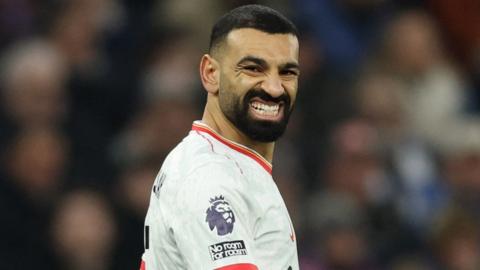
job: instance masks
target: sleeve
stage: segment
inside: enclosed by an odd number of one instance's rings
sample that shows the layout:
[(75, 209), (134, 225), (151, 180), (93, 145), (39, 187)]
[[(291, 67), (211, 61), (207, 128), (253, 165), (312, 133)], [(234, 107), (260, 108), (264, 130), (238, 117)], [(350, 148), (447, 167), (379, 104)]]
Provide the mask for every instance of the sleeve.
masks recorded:
[(177, 195), (175, 207), (177, 214), (171, 224), (174, 238), (186, 264), (188, 269), (249, 270), (258, 270), (253, 251), (253, 229), (252, 204), (246, 191), (244, 178), (237, 166), (233, 166), (228, 162), (211, 162), (206, 165), (196, 169), (187, 176)]

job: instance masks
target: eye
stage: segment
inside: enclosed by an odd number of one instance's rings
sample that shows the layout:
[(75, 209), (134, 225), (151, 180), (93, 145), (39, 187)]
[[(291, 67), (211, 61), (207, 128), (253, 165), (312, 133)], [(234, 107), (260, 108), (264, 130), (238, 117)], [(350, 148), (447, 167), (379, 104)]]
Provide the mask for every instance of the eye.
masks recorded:
[(247, 65), (249, 66), (244, 66), (243, 69), (251, 72), (261, 72), (261, 68), (259, 66), (253, 65)]
[(280, 75), (291, 76), (297, 76), (299, 75), (298, 71), (294, 70), (286, 69), (288, 70), (282, 70), (280, 73)]

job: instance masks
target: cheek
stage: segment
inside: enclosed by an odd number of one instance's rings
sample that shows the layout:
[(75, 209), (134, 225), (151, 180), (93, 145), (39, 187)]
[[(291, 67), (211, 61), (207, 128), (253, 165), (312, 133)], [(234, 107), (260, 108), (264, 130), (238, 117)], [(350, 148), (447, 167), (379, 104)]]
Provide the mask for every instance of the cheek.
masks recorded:
[(260, 85), (260, 81), (261, 82), (258, 78), (250, 76), (238, 76), (235, 81), (237, 86), (241, 89), (249, 89), (253, 88), (257, 85)]
[(227, 93), (233, 94), (236, 96), (242, 95), (241, 94), (242, 85), (244, 84), (243, 79), (239, 78), (237, 78), (225, 75), (222, 75), (221, 80), (220, 78), (220, 83), (219, 88), (220, 86), (220, 91), (224, 91), (222, 92)]
[(260, 84), (255, 78), (251, 78), (244, 76), (240, 76), (234, 79), (232, 86), (232, 90), (234, 90), (236, 95), (240, 98), (241, 102), (243, 102), (245, 96), (249, 91), (253, 89), (258, 88), (257, 86)]
[(220, 99), (221, 105), (225, 105), (229, 107), (242, 105), (243, 103), (244, 97), (248, 91), (252, 89), (255, 85), (247, 79), (238, 77), (231, 80), (227, 79), (229, 78), (225, 78), (221, 81), (220, 90), (220, 95), (221, 95)]

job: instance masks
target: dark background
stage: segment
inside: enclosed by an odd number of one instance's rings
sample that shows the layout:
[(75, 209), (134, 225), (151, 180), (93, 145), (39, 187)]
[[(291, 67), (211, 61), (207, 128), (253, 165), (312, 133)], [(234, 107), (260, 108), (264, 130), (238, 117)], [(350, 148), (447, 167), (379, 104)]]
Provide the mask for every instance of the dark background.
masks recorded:
[(395, 1), (391, 0), (299, 0), (295, 1), (151, 0), (61, 0), (55, 1), (1, 0), (0, 8), (0, 269), (138, 269), (143, 247), (143, 222), (153, 181), (165, 156), (189, 131), (192, 121), (201, 118), (206, 95), (198, 77), (198, 63), (207, 46), (210, 28), (218, 17), (230, 8), (247, 3), (261, 3), (276, 8), (296, 23), (301, 33), (301, 75), (297, 105), (286, 135), (276, 144), (273, 174), (289, 208), (296, 229), (301, 269), (363, 270), (374, 269), (417, 270), (442, 269), (463, 270), (480, 269), (480, 121), (478, 117), (480, 77), (480, 2), (476, 0)]

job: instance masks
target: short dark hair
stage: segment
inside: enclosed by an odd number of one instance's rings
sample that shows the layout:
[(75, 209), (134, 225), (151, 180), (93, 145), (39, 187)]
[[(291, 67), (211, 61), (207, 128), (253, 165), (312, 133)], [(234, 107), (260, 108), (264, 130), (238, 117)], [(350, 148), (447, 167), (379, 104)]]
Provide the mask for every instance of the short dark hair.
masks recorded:
[(244, 28), (251, 28), (271, 34), (292, 34), (298, 37), (298, 32), (296, 26), (291, 21), (274, 9), (260, 5), (246, 5), (235, 8), (224, 15), (213, 26), (210, 38), (209, 52), (222, 42), (225, 38), (232, 30)]

